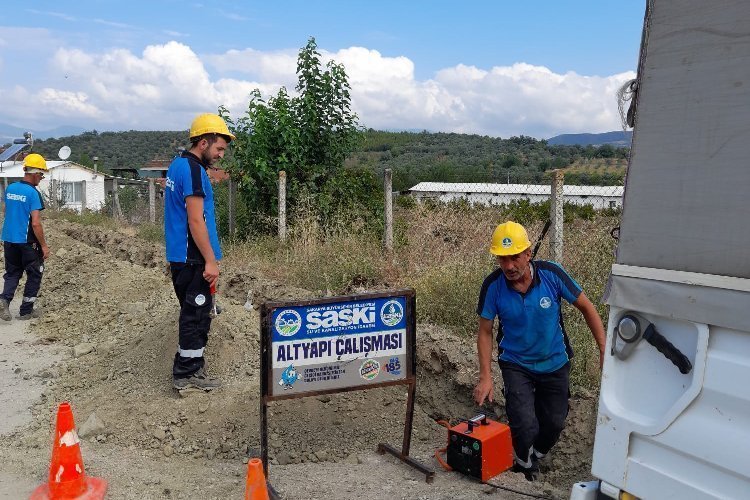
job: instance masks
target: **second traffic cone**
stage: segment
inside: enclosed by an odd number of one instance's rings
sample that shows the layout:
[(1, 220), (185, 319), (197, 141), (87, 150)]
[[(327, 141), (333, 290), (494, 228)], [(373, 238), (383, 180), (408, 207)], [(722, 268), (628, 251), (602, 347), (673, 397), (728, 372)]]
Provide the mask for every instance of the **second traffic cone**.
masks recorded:
[(269, 500), (269, 494), (263, 469), (263, 465), (261, 460), (257, 458), (253, 458), (248, 461), (248, 468), (246, 484), (245, 500)]
[(72, 500), (98, 500), (103, 499), (107, 488), (107, 482), (103, 479), (86, 476), (71, 407), (67, 401), (59, 405), (53, 442), (52, 456), (48, 482), (40, 486), (32, 493), (30, 500), (55, 500), (59, 499)]

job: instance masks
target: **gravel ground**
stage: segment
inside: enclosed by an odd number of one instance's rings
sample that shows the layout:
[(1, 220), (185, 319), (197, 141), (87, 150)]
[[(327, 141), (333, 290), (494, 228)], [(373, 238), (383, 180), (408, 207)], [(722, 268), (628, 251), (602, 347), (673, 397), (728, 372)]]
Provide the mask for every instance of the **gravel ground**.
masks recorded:
[[(213, 324), (206, 356), (210, 372), (223, 380), (224, 388), (209, 394), (190, 392), (180, 395), (171, 388), (171, 362), (177, 340), (177, 306), (160, 247), (134, 238), (134, 234), (53, 220), (45, 222), (53, 254), (47, 264), (42, 289), (43, 318), (0, 325), (0, 375), (6, 381), (0, 399), (3, 409), (0, 485), (0, 498), (24, 498), (47, 477), (51, 446), (51, 427), (58, 402), (72, 402), (88, 473), (110, 481), (109, 498), (243, 498), (247, 458), (259, 455), (259, 319), (256, 309), (244, 307), (248, 299), (256, 305), (265, 299), (310, 298), (313, 293), (265, 280), (248, 263), (245, 268), (224, 268), (219, 299), (225, 309)], [(468, 499), (492, 495), (499, 498), (528, 498), (443, 470), (433, 456), (435, 449), (445, 446), (446, 432), (435, 420), (468, 418), (479, 411), (470, 400), (476, 372), (474, 343), (432, 325), (417, 325), (419, 372), (411, 455), (436, 471), (435, 481), (429, 485), (419, 473), (391, 457), (374, 453), (378, 442), (386, 442), (400, 449), (406, 400), (405, 388), (394, 387), (275, 402), (269, 411), (270, 481), (284, 498), (348, 499), (375, 496), (410, 499)], [(528, 483), (519, 474), (503, 473), (492, 481), (499, 486), (546, 498), (565, 498), (575, 481), (588, 479), (595, 423), (596, 395), (576, 390), (563, 439), (543, 465), (542, 482)], [(498, 402), (482, 410), (503, 419), (503, 406), (498, 389)]]

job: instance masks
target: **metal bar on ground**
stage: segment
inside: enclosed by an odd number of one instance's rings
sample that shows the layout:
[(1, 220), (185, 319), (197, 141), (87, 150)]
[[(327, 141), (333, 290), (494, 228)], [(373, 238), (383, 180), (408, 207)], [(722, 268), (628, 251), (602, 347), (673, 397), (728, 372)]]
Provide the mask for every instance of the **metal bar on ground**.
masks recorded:
[(435, 473), (433, 470), (409, 456), (408, 455), (404, 455), (390, 445), (383, 443), (379, 443), (376, 451), (380, 454), (389, 453), (403, 462), (425, 474), (427, 483), (432, 483), (434, 479)]

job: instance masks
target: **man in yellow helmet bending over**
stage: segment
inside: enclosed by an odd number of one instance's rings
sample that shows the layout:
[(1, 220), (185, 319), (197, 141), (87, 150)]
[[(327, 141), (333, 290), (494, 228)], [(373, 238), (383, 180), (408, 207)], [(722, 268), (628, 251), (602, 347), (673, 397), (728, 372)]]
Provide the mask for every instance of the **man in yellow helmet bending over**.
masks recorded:
[(23, 163), (24, 177), (8, 186), (5, 195), (5, 217), (2, 232), (5, 266), (4, 285), (0, 301), (0, 320), (11, 321), (9, 305), (15, 294), (20, 279), (25, 271), (27, 277), (22, 300), (19, 319), (31, 319), (40, 315), (40, 311), (34, 307), (41, 284), (44, 267), (44, 261), (48, 258), (50, 251), (45, 239), (40, 212), (45, 208), (41, 194), (36, 188), (48, 170), (45, 159), (40, 155), (33, 153), (26, 156)]
[(485, 400), (493, 401), (493, 382), (491, 373), (492, 333), (495, 318), (499, 319), (497, 338), (499, 366), (502, 374), (506, 409), (514, 450), (514, 471), (523, 473), (528, 480), (535, 480), (539, 470), (538, 461), (546, 455), (557, 441), (563, 429), (568, 410), (570, 361), (572, 350), (562, 322), (561, 303), (563, 298), (580, 310), (600, 349), (600, 363), (604, 353), (605, 335), (601, 319), (594, 306), (579, 286), (558, 263), (531, 259), (531, 245), (524, 227), (514, 222), (506, 222), (495, 229), (490, 250), (496, 257), (498, 268), (486, 278), (481, 288), (478, 307), (479, 325), (477, 341), (480, 372), (479, 381), (474, 390), (475, 401), (481, 406)]

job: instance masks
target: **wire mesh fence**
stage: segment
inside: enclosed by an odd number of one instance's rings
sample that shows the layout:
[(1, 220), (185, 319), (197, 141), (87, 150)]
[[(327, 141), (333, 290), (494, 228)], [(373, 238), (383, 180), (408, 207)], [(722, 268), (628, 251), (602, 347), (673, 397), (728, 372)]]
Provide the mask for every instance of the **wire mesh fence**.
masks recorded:
[[(538, 257), (564, 261), (570, 247), (560, 254), (554, 252), (549, 241), (556, 234), (563, 240), (570, 239), (565, 234), (568, 229), (575, 234), (582, 221), (601, 220), (610, 230), (618, 225), (623, 199), (624, 186), (594, 186), (561, 184), (558, 194), (550, 181), (535, 183), (501, 183), (421, 182), (404, 191), (392, 193), (387, 185), (384, 190), (391, 195), (390, 200), (397, 213), (388, 221), (387, 210), (384, 239), (388, 246), (403, 242), (404, 220), (409, 219), (410, 225), (423, 219), (426, 225), (431, 227), (430, 218), (437, 217), (453, 221), (464, 217), (466, 225), (484, 232), (484, 242), (495, 225), (505, 220), (513, 220), (529, 226), (530, 236), (533, 240), (539, 239)], [(155, 180), (111, 178), (105, 187), (106, 197), (99, 211), (104, 214), (131, 224), (163, 223), (164, 199), (163, 183)], [(225, 180), (215, 184), (216, 208), (221, 236), (228, 237), (244, 234), (241, 227), (248, 217), (242, 209), (243, 197), (231, 185), (231, 181)], [(556, 198), (562, 207), (561, 222), (552, 220), (553, 202)], [(589, 245), (575, 245), (576, 249), (584, 248), (601, 250), (602, 243), (594, 242)], [(552, 222), (552, 232), (542, 231), (546, 221)], [(443, 235), (448, 248), (453, 244), (451, 235)], [(288, 229), (279, 226), (279, 232), (282, 238)], [(435, 234), (442, 234), (440, 227), (433, 227)], [(583, 237), (587, 234), (576, 234), (576, 238)]]
[(160, 183), (153, 180), (129, 179), (115, 178), (108, 182), (106, 199), (101, 209), (102, 212), (111, 217), (126, 221), (131, 224), (139, 224), (152, 223), (159, 224), (163, 222), (164, 205), (163, 200), (163, 187)]

